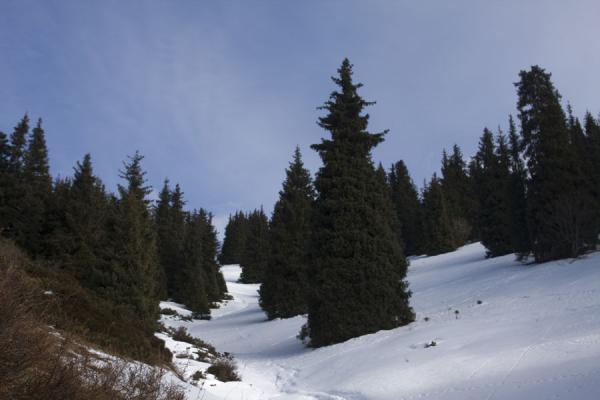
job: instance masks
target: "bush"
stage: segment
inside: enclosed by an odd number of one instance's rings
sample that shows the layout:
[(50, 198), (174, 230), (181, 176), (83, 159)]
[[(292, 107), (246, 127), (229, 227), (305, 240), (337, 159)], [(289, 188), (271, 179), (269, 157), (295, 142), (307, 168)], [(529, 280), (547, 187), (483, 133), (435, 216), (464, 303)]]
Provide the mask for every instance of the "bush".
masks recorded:
[(206, 372), (211, 374), (215, 376), (218, 380), (223, 382), (236, 381), (240, 381), (241, 379), (237, 372), (237, 367), (231, 356), (223, 356), (215, 361), (206, 371)]
[(160, 313), (163, 315), (179, 315), (177, 311), (173, 309), (169, 308), (164, 308), (160, 310)]
[(219, 354), (214, 347), (210, 344), (198, 338), (194, 337), (190, 335), (185, 327), (179, 327), (176, 329), (171, 329), (170, 333), (171, 333), (173, 340), (179, 341), (191, 344), (199, 349), (204, 349), (209, 353), (215, 356), (219, 356)]

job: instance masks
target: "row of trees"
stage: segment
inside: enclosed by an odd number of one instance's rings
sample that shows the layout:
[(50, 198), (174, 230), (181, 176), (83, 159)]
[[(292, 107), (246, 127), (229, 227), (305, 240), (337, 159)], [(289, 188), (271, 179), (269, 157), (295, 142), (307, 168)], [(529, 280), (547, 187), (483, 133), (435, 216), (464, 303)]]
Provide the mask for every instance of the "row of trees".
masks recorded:
[(94, 174), (90, 155), (86, 154), (81, 162), (77, 163), (72, 177), (53, 180), (49, 172), (47, 147), (41, 119), (30, 133), (29, 120), (26, 115), (17, 125), (10, 136), (0, 132), (0, 230), (3, 236), (12, 239), (36, 259), (47, 260), (67, 271), (85, 287), (140, 317), (150, 335), (153, 331), (158, 315), (159, 299), (169, 296), (183, 302), (199, 314), (207, 315), (209, 304), (223, 298), (226, 289), (215, 258), (219, 247), (210, 214), (202, 211), (184, 212), (182, 194), (178, 186), (172, 193), (166, 184), (156, 208), (149, 199), (150, 192), (141, 163), (144, 158), (137, 152), (125, 162), (120, 175), (124, 182), (118, 186), (117, 195), (107, 192), (101, 180)]
[(364, 334), (409, 323), (414, 317), (408, 301), (410, 295), (405, 280), (407, 263), (403, 254), (438, 254), (451, 251), (471, 241), (482, 241), (490, 258), (515, 252), (521, 261), (532, 257), (537, 262), (577, 256), (597, 245), (600, 228), (600, 122), (587, 113), (583, 124), (560, 105), (560, 95), (551, 82), (551, 75), (537, 66), (521, 73), (517, 84), (519, 129), (513, 117), (509, 117), (507, 135), (499, 128), (496, 134), (485, 128), (476, 154), (467, 162), (457, 144), (442, 156), (441, 175), (434, 174), (419, 193), (403, 161), (396, 162), (387, 173), (381, 166), (375, 170), (370, 155), (371, 149), (383, 140), (383, 134), (367, 133), (368, 116), (360, 113), (369, 104), (356, 94), (360, 85), (353, 84), (351, 67), (346, 59), (334, 81), (340, 88), (322, 108), (329, 113), (318, 122), (331, 133), (331, 138), (313, 146), (324, 162), (314, 181), (303, 165), (299, 149), (295, 153), (268, 226), (262, 210), (247, 215), (240, 212), (231, 217), (226, 230), (221, 261), (225, 263), (241, 263), (243, 282), (260, 282), (260, 304), (269, 318), (285, 318), (308, 313), (308, 322), (304, 330), (314, 346), (326, 345)]
[(535, 65), (528, 71), (522, 71), (517, 83), (519, 130), (512, 116), (509, 117), (507, 135), (499, 128), (496, 134), (485, 128), (479, 142), (478, 151), (469, 163), (465, 162), (459, 147), (455, 145), (450, 156), (443, 152), (441, 178), (434, 174), (419, 196), (402, 162), (395, 164), (389, 174), (389, 183), (399, 219), (401, 223), (405, 247), (409, 254), (437, 254), (453, 250), (469, 241), (480, 240), (487, 249), (490, 257), (516, 253), (521, 260), (531, 257), (537, 262), (577, 256), (588, 249), (596, 248), (600, 228), (600, 122), (587, 112), (583, 124), (573, 116), (569, 106), (566, 113), (560, 103), (561, 97), (551, 81), (551, 75)]
[(332, 137), (312, 146), (322, 158), (323, 164), (313, 184), (309, 171), (304, 168), (299, 149), (295, 151), (269, 225), (261, 210), (260, 231), (252, 220), (254, 213), (248, 216), (238, 213), (231, 217), (226, 231), (221, 260), (241, 264), (243, 282), (262, 282), (260, 289), (260, 304), (270, 318), (283, 318), (308, 313), (308, 321), (302, 333), (308, 335), (312, 346), (328, 345), (382, 329), (391, 329), (414, 321), (414, 314), (409, 304), (410, 293), (405, 280), (407, 265), (402, 249), (399, 224), (394, 210), (390, 191), (386, 185), (386, 176), (376, 169), (371, 158), (371, 150), (382, 141), (385, 133), (371, 133), (367, 131), (369, 116), (362, 113), (365, 107), (373, 104), (362, 99), (357, 93), (361, 85), (352, 82), (352, 66), (346, 58), (333, 81), (338, 87), (321, 109), (328, 113), (318, 121)]

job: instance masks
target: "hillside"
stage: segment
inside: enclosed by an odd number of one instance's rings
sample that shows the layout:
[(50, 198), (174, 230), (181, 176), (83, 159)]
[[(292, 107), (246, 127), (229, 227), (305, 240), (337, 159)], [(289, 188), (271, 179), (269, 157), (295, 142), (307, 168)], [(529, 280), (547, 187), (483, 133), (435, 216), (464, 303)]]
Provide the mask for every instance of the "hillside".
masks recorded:
[[(244, 382), (207, 385), (206, 398), (249, 399), (455, 399), (459, 400), (476, 399), (596, 399), (600, 389), (600, 288), (600, 254), (591, 254), (574, 261), (568, 260), (528, 266), (517, 263), (512, 255), (485, 260), (485, 249), (479, 244), (471, 244), (449, 254), (412, 259), (408, 275), (418, 321), (408, 326), (361, 337), (336, 345), (313, 350), (303, 346), (295, 337), (304, 321), (302, 317), (268, 322), (257, 304), (257, 284), (238, 284), (239, 266), (226, 266), (222, 269), (234, 299), (214, 312), (212, 321), (170, 321), (174, 326), (186, 326), (191, 334), (214, 344), (219, 351), (234, 353)], [(198, 390), (192, 390), (189, 398), (198, 398)], [(437, 346), (425, 348), (433, 340)]]

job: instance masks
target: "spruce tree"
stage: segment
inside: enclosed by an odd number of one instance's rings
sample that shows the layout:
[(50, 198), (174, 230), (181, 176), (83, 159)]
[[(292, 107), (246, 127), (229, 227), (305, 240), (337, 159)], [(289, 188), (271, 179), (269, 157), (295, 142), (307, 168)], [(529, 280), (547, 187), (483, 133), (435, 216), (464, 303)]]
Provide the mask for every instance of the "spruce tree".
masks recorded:
[(113, 227), (111, 234), (113, 252), (110, 290), (112, 299), (118, 304), (122, 304), (128, 307), (138, 314), (142, 320), (146, 322), (148, 329), (152, 328), (158, 316), (158, 308), (159, 294), (156, 282), (158, 274), (157, 252), (154, 227), (149, 207), (150, 201), (147, 196), (152, 191), (146, 184), (145, 173), (142, 169), (141, 163), (143, 157), (137, 152), (124, 163), (124, 168), (121, 172), (121, 178), (125, 180), (125, 185), (118, 185), (119, 197), (115, 205), (115, 214), (112, 219)]
[(452, 149), (452, 153), (449, 157), (444, 149), (441, 169), (442, 175), (441, 182), (446, 202), (447, 210), (451, 223), (453, 239), (457, 246), (461, 246), (465, 244), (468, 239), (475, 239), (479, 236), (476, 227), (477, 203), (472, 188), (472, 184), (468, 175), (466, 162), (464, 161), (462, 152), (459, 146), (455, 144)]
[(346, 58), (338, 70), (339, 76), (331, 78), (340, 89), (333, 92), (322, 108), (327, 111), (327, 115), (319, 119), (319, 125), (331, 134), (331, 139), (323, 139), (321, 143), (312, 146), (322, 158), (323, 164), (316, 177), (317, 197), (315, 203), (311, 245), (311, 291), (307, 327), (312, 346), (324, 346), (383, 329), (391, 329), (413, 321), (414, 315), (408, 301), (410, 294), (404, 281), (407, 266), (397, 234), (389, 191), (377, 177), (370, 153), (377, 144), (383, 141), (384, 133), (372, 134), (367, 131), (368, 115), (363, 115), (364, 108), (371, 104), (360, 97), (357, 92), (361, 85), (352, 82), (352, 65)]
[(510, 196), (510, 205), (511, 215), (510, 220), (511, 228), (512, 248), (517, 254), (517, 258), (521, 260), (525, 259), (531, 250), (530, 238), (527, 220), (527, 205), (526, 192), (527, 172), (523, 161), (521, 157), (521, 140), (518, 134), (512, 115), (509, 115), (509, 137), (510, 171), (510, 186), (509, 190)]
[(246, 216), (243, 212), (239, 211), (232, 216), (229, 216), (228, 224), (226, 225), (223, 244), (218, 259), (220, 264), (224, 265), (229, 264), (240, 264), (246, 247), (246, 239), (248, 231), (248, 220)]
[(56, 183), (54, 193), (55, 203), (51, 209), (61, 211), (60, 221), (54, 223), (57, 227), (52, 234), (52, 241), (56, 247), (53, 252), (57, 258), (62, 259), (64, 267), (86, 287), (96, 290), (100, 290), (107, 284), (108, 278), (105, 249), (107, 243), (106, 230), (108, 207), (107, 197), (104, 186), (98, 177), (94, 176), (90, 153), (86, 154), (81, 162), (77, 162), (72, 182)]
[(401, 160), (393, 164), (388, 175), (392, 198), (397, 217), (401, 227), (401, 234), (406, 255), (416, 255), (421, 253), (421, 246), (423, 238), (421, 219), (422, 221), (420, 201), (417, 190), (409, 174), (406, 166), (404, 162)]
[(35, 256), (39, 256), (48, 249), (44, 241), (45, 235), (49, 232), (45, 224), (52, 191), (52, 180), (49, 172), (48, 153), (41, 119), (39, 119), (29, 138), (27, 148), (23, 156), (23, 180), (24, 194), (20, 207), (20, 216), (21, 228), (23, 233), (20, 244)]
[(260, 289), (260, 305), (266, 313), (269, 319), (280, 318), (287, 318), (307, 313), (308, 281), (308, 252), (311, 229), (311, 220), (312, 204), (314, 200), (314, 191), (310, 174), (303, 164), (298, 146), (295, 151), (293, 160), (286, 171), (286, 177), (279, 195), (279, 199), (275, 205), (270, 225), (270, 254), (263, 282)]
[(245, 240), (245, 246), (241, 261), (241, 271), (240, 281), (244, 283), (258, 283), (262, 282), (267, 265), (269, 254), (269, 231), (268, 220), (262, 208), (260, 210), (256, 210), (249, 214), (247, 221), (247, 236)]
[(508, 148), (505, 138), (500, 131), (497, 138), (497, 146), (495, 146), (493, 134), (486, 127), (479, 143), (479, 149), (474, 159), (473, 177), (477, 194), (479, 199), (479, 218), (478, 223), (481, 242), (487, 249), (487, 257), (494, 257), (507, 254), (512, 252), (512, 244), (510, 218), (510, 177)]
[(212, 223), (212, 215), (203, 209), (199, 209), (196, 217), (202, 229), (202, 246), (203, 252), (202, 263), (202, 267), (206, 277), (206, 292), (209, 303), (214, 303), (223, 300), (227, 290), (223, 276), (219, 268), (217, 261), (218, 245), (217, 233)]
[(204, 228), (198, 214), (195, 212), (187, 215), (185, 222), (185, 235), (182, 248), (183, 262), (178, 272), (176, 300), (184, 304), (199, 318), (208, 318), (210, 314), (208, 299), (206, 289), (207, 278), (203, 267), (204, 255), (203, 240)]
[(0, 131), (0, 234), (4, 234), (4, 231), (7, 227), (7, 223), (9, 219), (10, 213), (8, 208), (9, 204), (11, 185), (11, 181), (12, 175), (9, 167), (10, 165), (10, 151), (11, 151), (7, 135), (3, 132)]
[(593, 226), (595, 226), (595, 239), (594, 244), (596, 244), (600, 233), (600, 121), (598, 121), (588, 112), (586, 114), (584, 123), (586, 144), (585, 147), (587, 150), (589, 162), (591, 170), (589, 172), (590, 192), (592, 197), (595, 201), (594, 207)]
[(434, 174), (429, 183), (423, 190), (423, 202), (422, 207), (424, 238), (423, 249), (428, 256), (454, 251), (458, 246), (454, 238), (453, 227), (446, 202), (445, 197), (445, 193), (441, 185), (440, 179)]
[(551, 75), (538, 66), (532, 66), (530, 71), (520, 71), (520, 81), (515, 84), (518, 94), (518, 102), (517, 106), (521, 123), (523, 147), (530, 176), (527, 187), (528, 221), (533, 253), (536, 262), (543, 262), (561, 258), (577, 256), (583, 249), (581, 233), (582, 224), (589, 218), (588, 211), (583, 205), (577, 186), (577, 171), (573, 164), (574, 152), (571, 142), (565, 114), (560, 103), (560, 95), (551, 81)]
[(23, 200), (26, 192), (25, 181), (23, 174), (24, 170), (24, 158), (29, 130), (29, 119), (27, 113), (14, 128), (9, 141), (3, 145), (4, 149), (6, 166), (2, 188), (2, 204), (0, 204), (0, 214), (2, 217), (0, 229), (4, 236), (11, 238), (21, 245), (26, 241), (25, 237)]
[[(172, 255), (175, 247), (171, 233), (171, 221), (170, 217), (171, 203), (171, 190), (169, 184), (169, 179), (165, 180), (154, 209), (154, 220), (156, 229), (157, 249), (159, 268), (159, 289), (160, 298), (165, 299), (169, 298), (174, 291), (175, 282), (173, 281), (174, 276), (171, 266)], [(168, 280), (170, 277), (170, 283)]]

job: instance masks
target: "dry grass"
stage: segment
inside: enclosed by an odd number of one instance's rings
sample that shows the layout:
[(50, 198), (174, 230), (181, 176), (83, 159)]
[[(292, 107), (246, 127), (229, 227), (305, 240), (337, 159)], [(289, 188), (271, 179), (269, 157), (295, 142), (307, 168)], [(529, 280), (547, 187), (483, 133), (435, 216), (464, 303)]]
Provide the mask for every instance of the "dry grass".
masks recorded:
[(50, 306), (52, 295), (45, 295), (42, 287), (23, 272), (22, 267), (29, 262), (17, 248), (4, 242), (0, 249), (0, 399), (22, 400), (56, 400), (60, 399), (85, 400), (184, 400), (184, 395), (181, 389), (174, 384), (165, 383), (164, 370), (137, 363), (128, 363), (118, 359), (104, 360), (88, 353), (64, 332), (57, 332), (47, 325), (45, 312)]

